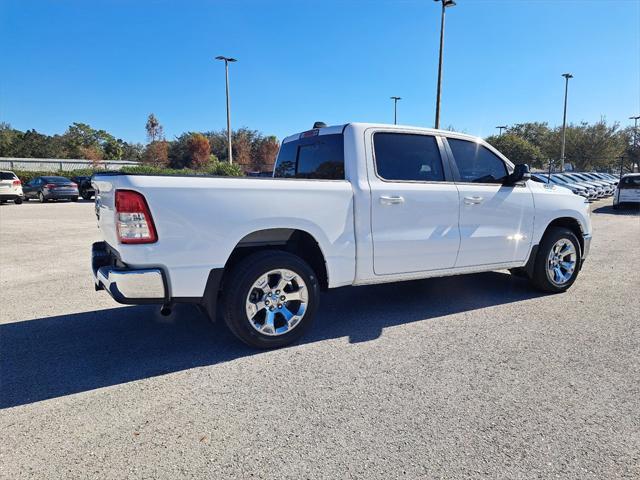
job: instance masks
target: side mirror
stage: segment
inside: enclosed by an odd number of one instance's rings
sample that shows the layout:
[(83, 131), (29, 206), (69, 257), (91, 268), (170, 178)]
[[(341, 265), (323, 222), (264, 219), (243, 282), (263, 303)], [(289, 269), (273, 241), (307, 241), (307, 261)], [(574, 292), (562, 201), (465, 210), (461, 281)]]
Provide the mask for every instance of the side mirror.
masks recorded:
[(514, 166), (514, 172), (507, 176), (505, 183), (505, 185), (513, 185), (519, 182), (529, 180), (531, 177), (529, 166), (526, 164), (518, 164)]

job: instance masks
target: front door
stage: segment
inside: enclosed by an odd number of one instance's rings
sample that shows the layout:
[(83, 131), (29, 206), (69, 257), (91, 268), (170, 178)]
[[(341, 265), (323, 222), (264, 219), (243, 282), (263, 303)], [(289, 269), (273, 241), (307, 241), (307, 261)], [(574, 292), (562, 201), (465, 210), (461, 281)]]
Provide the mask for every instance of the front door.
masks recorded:
[(371, 221), (374, 256), (374, 271), (376, 275), (400, 274), (450, 268), (454, 265), (460, 242), (458, 225), (459, 205), (458, 191), (443, 163), (441, 154), (442, 144), (435, 136), (411, 133), (377, 131), (373, 135), (373, 152), (375, 173), (369, 176), (371, 192)]
[(447, 138), (453, 158), (453, 165), (460, 197), (460, 226), (461, 244), (455, 267), (466, 267), (526, 261), (533, 235), (534, 210), (533, 196), (526, 183), (513, 186), (503, 186), (504, 179), (509, 173), (505, 162), (488, 148), (479, 143), (461, 139)]

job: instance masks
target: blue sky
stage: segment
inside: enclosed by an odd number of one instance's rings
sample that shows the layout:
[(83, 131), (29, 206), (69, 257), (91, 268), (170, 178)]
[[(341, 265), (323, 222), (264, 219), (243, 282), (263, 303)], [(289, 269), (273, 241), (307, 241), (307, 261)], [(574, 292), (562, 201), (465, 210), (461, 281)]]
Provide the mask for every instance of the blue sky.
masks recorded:
[[(33, 128), (46, 133), (61, 133), (74, 121), (90, 123), (128, 141), (145, 141), (144, 120), (151, 111), (159, 117), (168, 139), (182, 132), (225, 128), (224, 68), (212, 58), (221, 54), (237, 57), (239, 62), (231, 66), (232, 127), (246, 126), (280, 137), (309, 128), (316, 119), (333, 125), (350, 121), (393, 122), (391, 95), (404, 97), (399, 103), (399, 123), (423, 126), (433, 126), (439, 31), (439, 6), (431, 0), (248, 0), (172, 1), (0, 0), (0, 42), (2, 46), (0, 84), (0, 119), (19, 129)], [(628, 126), (628, 116), (640, 114), (640, 0), (457, 0), (457, 6), (447, 10), (441, 125), (484, 136), (494, 133), (496, 125), (542, 120), (556, 126), (562, 121), (563, 72), (570, 71), (569, 120), (594, 122), (602, 117)]]

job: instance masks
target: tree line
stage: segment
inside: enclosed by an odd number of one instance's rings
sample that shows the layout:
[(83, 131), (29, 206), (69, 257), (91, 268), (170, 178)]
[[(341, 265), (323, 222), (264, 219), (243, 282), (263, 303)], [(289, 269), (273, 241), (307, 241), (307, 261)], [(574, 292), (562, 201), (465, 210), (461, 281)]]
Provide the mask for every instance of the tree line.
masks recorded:
[[(97, 167), (102, 160), (127, 160), (138, 161), (149, 167), (214, 171), (227, 168), (228, 156), (226, 130), (198, 132), (186, 132), (169, 141), (165, 138), (162, 126), (154, 114), (149, 114), (146, 124), (147, 144), (131, 143), (115, 137), (104, 130), (97, 130), (84, 123), (74, 123), (61, 135), (48, 135), (32, 130), (22, 131), (14, 129), (7, 123), (0, 123), (0, 156), (32, 158), (75, 158), (92, 160)], [(567, 125), (565, 161), (578, 170), (613, 170), (619, 168), (621, 156), (628, 167), (640, 161), (640, 135), (634, 138), (634, 127), (620, 128), (619, 123), (607, 124), (605, 120), (590, 124), (585, 122)], [(530, 122), (517, 124), (507, 128), (504, 134), (491, 136), (485, 139), (516, 163), (527, 163), (534, 168), (547, 169), (550, 161), (559, 164), (562, 127), (549, 127), (548, 123)], [(280, 145), (274, 136), (266, 136), (255, 130), (242, 128), (232, 132), (233, 157), (235, 163), (244, 171), (271, 171)]]
[[(13, 128), (7, 123), (0, 123), (0, 156), (25, 158), (88, 159), (98, 166), (102, 160), (125, 160), (138, 161), (148, 166), (160, 168), (204, 170), (216, 170), (216, 166), (228, 162), (228, 155), (226, 130), (198, 132), (186, 132), (169, 141), (165, 138), (163, 128), (155, 115), (150, 113), (146, 123), (147, 144), (131, 143), (115, 137), (104, 130), (98, 130), (85, 123), (74, 123), (62, 134), (48, 135), (33, 130), (21, 131)], [(279, 148), (279, 143), (275, 136), (265, 136), (258, 131), (247, 128), (241, 128), (232, 132), (233, 160), (244, 171), (271, 171)]]
[[(634, 127), (620, 128), (619, 123), (607, 124), (604, 119), (591, 124), (585, 122), (567, 125), (566, 135), (565, 162), (571, 164), (575, 170), (587, 171), (592, 170), (616, 170), (620, 168), (621, 160), (627, 169), (640, 160), (640, 138), (634, 138)], [(550, 160), (553, 168), (558, 168), (560, 156), (562, 131), (561, 127), (550, 128), (547, 123), (530, 122), (518, 124), (508, 127), (504, 134), (491, 136), (485, 139), (515, 163), (526, 163), (535, 168), (548, 169)]]

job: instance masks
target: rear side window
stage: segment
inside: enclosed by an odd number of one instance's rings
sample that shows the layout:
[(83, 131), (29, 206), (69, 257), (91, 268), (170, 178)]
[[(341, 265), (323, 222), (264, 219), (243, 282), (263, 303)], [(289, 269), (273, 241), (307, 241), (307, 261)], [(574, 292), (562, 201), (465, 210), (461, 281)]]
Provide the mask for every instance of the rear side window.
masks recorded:
[(11, 172), (0, 172), (0, 180), (13, 180), (18, 178)]
[(636, 176), (632, 177), (628, 177), (624, 178), (620, 181), (620, 185), (619, 188), (622, 189), (635, 189), (640, 188), (640, 176)]
[(344, 179), (344, 147), (342, 134), (330, 134), (303, 138), (283, 144), (278, 154), (274, 171), (274, 177), (285, 178), (298, 178), (335, 180)]
[(379, 176), (386, 180), (407, 181), (445, 181), (444, 172), (438, 145), (434, 136), (414, 134), (378, 132), (373, 137), (376, 168)]
[(459, 172), (461, 182), (478, 183), (502, 183), (508, 173), (504, 162), (492, 152), (485, 147), (477, 143), (464, 140), (448, 138), (448, 142), (453, 154), (455, 162)]

